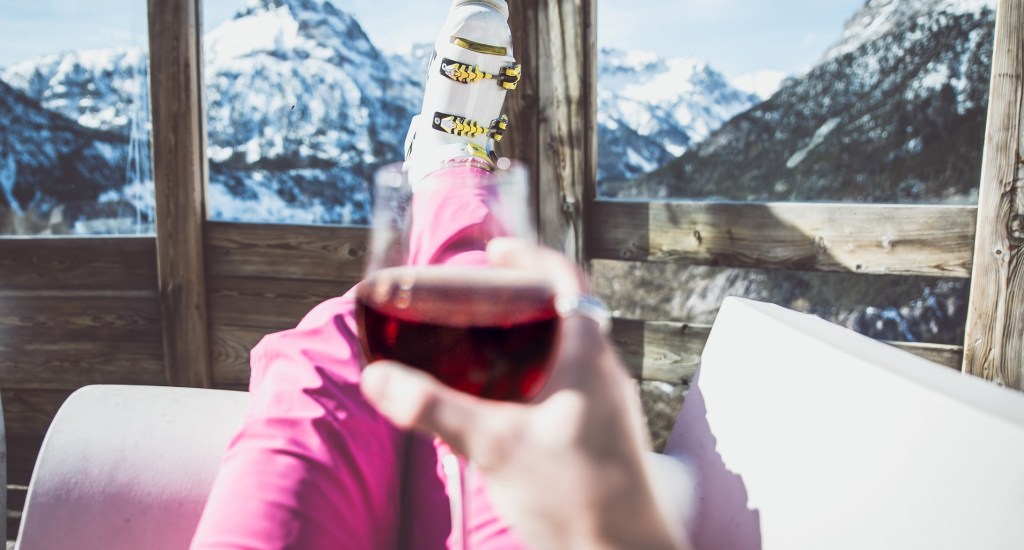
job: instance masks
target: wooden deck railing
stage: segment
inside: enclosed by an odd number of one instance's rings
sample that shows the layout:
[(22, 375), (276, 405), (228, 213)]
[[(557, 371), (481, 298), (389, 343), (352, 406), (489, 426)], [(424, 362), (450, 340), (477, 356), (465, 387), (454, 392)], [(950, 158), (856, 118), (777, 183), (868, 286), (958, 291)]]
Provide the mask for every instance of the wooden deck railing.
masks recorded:
[[(151, 10), (161, 9), (160, 36), (152, 41), (155, 144), (170, 143), (156, 169), (158, 215), (164, 218), (155, 237), (28, 239), (0, 239), (0, 378), (12, 469), (8, 483), (25, 486), (41, 438), (60, 404), (76, 387), (97, 383), (209, 385), (239, 389), (248, 381), (248, 350), (266, 333), (290, 327), (316, 302), (343, 293), (361, 276), (367, 228), (213, 223), (202, 220), (203, 146), (199, 101), (195, 101), (200, 77), (195, 45), (197, 0), (150, 0)], [(591, 259), (655, 262), (678, 262), (721, 266), (973, 278), (967, 345), (968, 371), (1023, 390), (1024, 276), (1019, 251), (1024, 241), (1024, 166), (1021, 139), (1024, 0), (1000, 0), (988, 131), (979, 206), (911, 206), (598, 200), (595, 193), (596, 153), (594, 0), (523, 0), (512, 13), (517, 52), (527, 70), (519, 92), (510, 96), (510, 111), (517, 128), (508, 136), (506, 153), (531, 165), (541, 239), (587, 265)], [(616, 319), (613, 335), (631, 371), (639, 378), (680, 383), (692, 378), (710, 327), (648, 319)], [(960, 366), (961, 346), (895, 344), (953, 368)]]

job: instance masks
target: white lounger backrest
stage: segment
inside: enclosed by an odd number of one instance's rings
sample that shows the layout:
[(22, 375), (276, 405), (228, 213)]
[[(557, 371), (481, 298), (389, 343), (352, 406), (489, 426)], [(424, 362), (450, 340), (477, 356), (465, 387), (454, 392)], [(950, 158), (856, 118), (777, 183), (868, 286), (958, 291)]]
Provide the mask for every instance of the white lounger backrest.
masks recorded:
[(691, 462), (698, 478), (699, 492), (691, 533), (697, 548), (719, 550), (742, 549), (788, 550), (811, 549), (1024, 549), (1024, 395), (938, 365), (821, 320), (772, 305), (731, 298), (722, 306), (705, 349), (697, 380), (689, 392), (668, 445), (668, 453)]
[(74, 392), (62, 406), (47, 433), (29, 487), (17, 547), (22, 550), (53, 549), (99, 550), (138, 549), (152, 550), (187, 549), (222, 457), (231, 437), (239, 430), (249, 397), (244, 392), (183, 388), (134, 386), (90, 386)]

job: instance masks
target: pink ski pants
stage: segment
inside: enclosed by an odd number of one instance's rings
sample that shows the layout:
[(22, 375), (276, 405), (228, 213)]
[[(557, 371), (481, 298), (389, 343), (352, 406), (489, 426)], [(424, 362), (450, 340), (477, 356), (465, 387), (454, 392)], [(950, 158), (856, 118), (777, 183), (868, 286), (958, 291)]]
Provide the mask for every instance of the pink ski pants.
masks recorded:
[[(243, 426), (229, 445), (192, 543), (192, 549), (293, 549), (310, 550), (424, 548), (514, 549), (524, 547), (491, 508), (481, 479), (460, 460), (459, 472), (446, 472), (441, 463), (456, 460), (440, 440), (398, 431), (363, 398), (358, 383), (362, 367), (354, 313), (354, 292), (325, 301), (310, 311), (295, 328), (266, 336), (251, 352), (250, 407)], [(478, 184), (490, 174), (476, 168), (448, 168), (431, 175), (433, 190), (418, 192), (414, 200), (410, 263), (464, 265), (470, 268), (485, 265), (484, 245), (499, 232), (487, 206), (486, 193)], [(461, 514), (465, 529), (456, 528)]]

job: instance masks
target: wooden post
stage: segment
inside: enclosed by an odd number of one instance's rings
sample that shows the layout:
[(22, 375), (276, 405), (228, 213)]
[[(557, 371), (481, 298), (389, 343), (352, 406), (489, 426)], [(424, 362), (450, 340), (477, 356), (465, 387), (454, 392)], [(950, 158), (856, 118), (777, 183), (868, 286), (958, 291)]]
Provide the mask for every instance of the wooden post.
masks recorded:
[(1024, 0), (1000, 0), (997, 11), (989, 105), (979, 196), (977, 232), (973, 263), (974, 267), (967, 321), (963, 370), (1018, 390), (1024, 390), (1024, 261), (1021, 247), (1024, 242), (1024, 163), (1022, 159), (1024, 78)]
[(532, 0), (512, 3), (510, 17), (516, 55), (524, 64), (524, 81), (519, 90), (510, 95), (509, 110), (513, 126), (510, 132), (511, 144), (503, 153), (517, 157), (530, 164), (534, 184), (539, 238), (541, 242), (563, 251), (570, 257), (583, 263), (583, 218), (587, 184), (595, 178), (596, 135), (594, 129), (596, 91), (595, 0)]
[(203, 118), (201, 96), (201, 40), (200, 12), (197, 0), (149, 0), (150, 74), (153, 121), (153, 160), (155, 184), (158, 276), (163, 324), (165, 360), (169, 384), (182, 386), (211, 387), (211, 377), (203, 248), (205, 160)]

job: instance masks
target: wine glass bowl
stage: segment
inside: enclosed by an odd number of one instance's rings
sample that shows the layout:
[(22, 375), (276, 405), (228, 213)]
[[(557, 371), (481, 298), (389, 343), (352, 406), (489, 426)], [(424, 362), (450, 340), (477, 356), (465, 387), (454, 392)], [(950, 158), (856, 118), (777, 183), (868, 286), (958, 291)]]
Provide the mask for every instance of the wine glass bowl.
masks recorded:
[(560, 324), (553, 287), (543, 278), (531, 272), (486, 266), (485, 246), (492, 237), (512, 236), (530, 240), (535, 239), (529, 206), (528, 180), (523, 166), (505, 161), (492, 172), (465, 167), (418, 182), (415, 192), (399, 166), (384, 167), (376, 175), (370, 251), (365, 279), (357, 290), (357, 316), (363, 350), (368, 360), (392, 359), (422, 370), (455, 389), (485, 398), (516, 401), (527, 400), (539, 391), (547, 377)]

